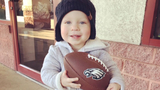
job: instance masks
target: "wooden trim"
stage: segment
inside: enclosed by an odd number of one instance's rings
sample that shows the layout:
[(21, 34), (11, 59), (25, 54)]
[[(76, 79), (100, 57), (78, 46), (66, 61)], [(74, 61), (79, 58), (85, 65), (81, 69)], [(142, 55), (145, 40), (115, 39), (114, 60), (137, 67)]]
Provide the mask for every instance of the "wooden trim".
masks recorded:
[(154, 46), (160, 47), (160, 40), (158, 39), (150, 39), (150, 41), (149, 45)]
[(146, 5), (146, 9), (144, 19), (143, 30), (142, 35), (142, 39), (141, 43), (142, 45), (146, 45), (160, 47), (160, 40), (158, 39), (153, 39), (153, 32), (155, 27), (155, 23), (156, 19), (155, 21), (156, 17), (155, 19), (155, 14), (157, 14), (156, 11), (157, 11), (156, 7), (157, 9), (158, 0), (148, 0)]
[(9, 6), (10, 7), (8, 8), (13, 7), (12, 11), (11, 9), (9, 9), (10, 13), (10, 17), (11, 21), (10, 19), (11, 23), (11, 27), (13, 38), (13, 45), (14, 49), (15, 63), (15, 70), (18, 70), (18, 66), (17, 68), (18, 64), (17, 60), (18, 61), (19, 60), (19, 56), (18, 43), (18, 39), (17, 30), (16, 26), (17, 26), (15, 13), (14, 2), (10, 1), (8, 1)]
[(11, 25), (12, 25), (12, 22), (7, 20), (0, 20), (0, 24)]
[(40, 72), (37, 71), (26, 66), (21, 64), (19, 64), (18, 67), (18, 71), (30, 77), (39, 82), (43, 83), (41, 79)]
[(143, 29), (142, 36), (142, 42), (141, 40), (142, 44), (148, 45), (150, 41), (149, 41), (151, 37), (151, 32), (152, 34), (151, 30), (152, 31), (153, 22), (155, 9), (156, 1), (157, 0), (148, 0), (146, 5), (146, 9), (144, 19)]
[[(19, 48), (18, 41), (18, 32), (17, 28), (18, 30), (17, 25), (17, 20), (15, 11), (14, 2), (15, 1), (9, 1), (9, 9), (10, 7), (14, 8), (11, 10), (10, 8), (10, 13), (11, 23), (10, 24), (12, 25), (13, 37), (13, 42), (14, 46), (13, 44), (14, 47), (16, 64), (16, 70), (34, 79), (42, 83), (40, 75), (40, 72), (39, 72), (24, 65), (20, 64)], [(54, 6), (56, 1), (56, 6), (58, 3), (58, 1), (60, 2), (62, 0), (56, 0), (54, 0)], [(55, 10), (55, 6), (54, 7)]]

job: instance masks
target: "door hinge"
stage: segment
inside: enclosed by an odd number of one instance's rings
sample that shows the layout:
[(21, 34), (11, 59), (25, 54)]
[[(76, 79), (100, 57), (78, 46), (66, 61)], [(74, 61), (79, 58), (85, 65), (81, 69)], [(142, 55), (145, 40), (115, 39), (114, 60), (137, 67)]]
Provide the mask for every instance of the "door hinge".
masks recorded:
[(11, 10), (13, 10), (13, 7), (10, 7)]
[(8, 25), (9, 31), (9, 33), (12, 33), (11, 27), (12, 26)]

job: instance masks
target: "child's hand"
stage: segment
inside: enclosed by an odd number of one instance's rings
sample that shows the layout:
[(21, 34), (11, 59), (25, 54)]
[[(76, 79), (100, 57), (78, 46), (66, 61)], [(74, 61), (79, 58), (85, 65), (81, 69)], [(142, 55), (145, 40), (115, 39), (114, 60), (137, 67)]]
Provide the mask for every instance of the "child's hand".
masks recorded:
[(67, 71), (64, 71), (61, 76), (61, 83), (63, 87), (69, 87), (76, 88), (80, 88), (81, 84), (76, 84), (72, 82), (78, 81), (78, 80), (77, 76), (76, 78), (69, 78), (67, 75)]
[(120, 90), (121, 88), (121, 86), (119, 84), (115, 83), (110, 83), (107, 89), (105, 90)]

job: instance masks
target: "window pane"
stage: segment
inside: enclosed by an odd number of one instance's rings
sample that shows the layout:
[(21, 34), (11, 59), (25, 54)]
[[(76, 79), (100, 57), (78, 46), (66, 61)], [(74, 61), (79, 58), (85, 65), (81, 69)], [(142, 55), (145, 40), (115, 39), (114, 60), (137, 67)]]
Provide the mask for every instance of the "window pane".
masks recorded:
[(0, 0), (0, 19), (6, 19), (5, 10), (5, 4), (4, 0)]
[(155, 38), (160, 39), (160, 2), (158, 0), (158, 6), (156, 20), (156, 25), (155, 23), (156, 27), (155, 25), (155, 31), (154, 36)]
[(45, 56), (48, 52), (49, 46), (54, 44), (55, 43), (54, 32), (54, 25), (53, 8), (53, 4), (52, 0), (14, 0), (15, 7), (16, 11), (18, 35), (18, 39), (20, 56), (20, 63), (35, 70), (40, 71)]

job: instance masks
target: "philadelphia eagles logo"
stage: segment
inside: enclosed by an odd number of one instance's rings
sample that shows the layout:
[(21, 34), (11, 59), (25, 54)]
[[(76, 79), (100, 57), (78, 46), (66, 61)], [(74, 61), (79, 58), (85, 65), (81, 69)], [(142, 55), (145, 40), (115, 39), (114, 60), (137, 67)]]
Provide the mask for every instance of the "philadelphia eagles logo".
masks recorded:
[(89, 68), (91, 69), (87, 69), (84, 71), (84, 75), (88, 78), (92, 77), (92, 79), (96, 80), (100, 80), (104, 77), (106, 73), (102, 70), (98, 68)]

